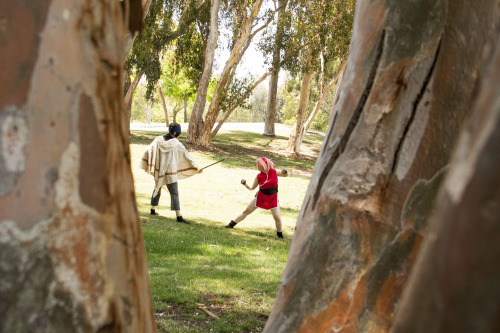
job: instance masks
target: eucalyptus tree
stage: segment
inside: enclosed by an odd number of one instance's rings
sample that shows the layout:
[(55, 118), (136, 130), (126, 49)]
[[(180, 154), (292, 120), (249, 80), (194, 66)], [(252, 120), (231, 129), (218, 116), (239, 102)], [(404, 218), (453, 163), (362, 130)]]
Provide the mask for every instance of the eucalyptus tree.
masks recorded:
[(208, 0), (151, 0), (149, 7), (149, 11), (144, 21), (144, 27), (140, 35), (134, 41), (132, 48), (125, 63), (126, 70), (130, 72), (135, 70), (135, 77), (128, 90), (125, 97), (124, 104), (127, 109), (130, 106), (132, 95), (138, 83), (143, 76), (146, 75), (148, 85), (146, 96), (149, 98), (156, 87), (161, 75), (161, 54), (179, 37), (186, 33), (193, 22), (204, 17), (203, 13), (210, 5)]
[(309, 99), (312, 81), (316, 78), (318, 89), (318, 108), (334, 85), (334, 81), (340, 65), (346, 58), (348, 51), (354, 13), (354, 0), (337, 0), (333, 1), (313, 0), (291, 0), (288, 6), (288, 13), (285, 17), (288, 31), (283, 37), (282, 43), (285, 55), (283, 67), (288, 70), (294, 75), (300, 75), (302, 79), (301, 95), (295, 123), (286, 149), (287, 153), (299, 153), (310, 101)]
[[(267, 30), (258, 46), (264, 54), (271, 55), (270, 65), (273, 71), (269, 80), (269, 88), (265, 119), (264, 120), (264, 135), (269, 136), (275, 136), (275, 122), (276, 106), (279, 74), (282, 58), (281, 56), (283, 36), (285, 32), (286, 10), (287, 0), (278, 0), (277, 4), (278, 8), (278, 13), (276, 25)], [(270, 62), (266, 57), (266, 63)]]
[(331, 121), (310, 182), (297, 223), (277, 298), (264, 332), (395, 332), (498, 332), (500, 320), (499, 304), (500, 258), (500, 172), (499, 165), (500, 119), (500, 0), (473, 2), (465, 0), (366, 1), (360, 0), (357, 5), (353, 35), (345, 74), (335, 111), (337, 115)]
[[(272, 22), (278, 8), (271, 8), (261, 11), (264, 0), (247, 1), (243, 0), (226, 0), (221, 3), (220, 13), (214, 11), (210, 19), (215, 22), (210, 26), (217, 26), (219, 19), (231, 33), (231, 37), (228, 42), (229, 56), (218, 79), (216, 87), (204, 119), (205, 107), (206, 98), (200, 95), (201, 91), (200, 86), (197, 98), (200, 102), (195, 104), (192, 112), (187, 141), (205, 146), (209, 145), (222, 124), (233, 111), (246, 100), (254, 88), (267, 77), (271, 74), (271, 70), (255, 80), (247, 79), (237, 80), (235, 75), (238, 66), (245, 52), (251, 44), (254, 37)], [(210, 72), (213, 61), (206, 57), (203, 67), (205, 76)], [(219, 119), (222, 110), (225, 114)], [(213, 128), (218, 120), (218, 126)], [(213, 15), (217, 15), (217, 21)], [(234, 94), (235, 90), (239, 93)]]
[(150, 292), (145, 250), (134, 190), (130, 161), (130, 152), (123, 109), (123, 67), (127, 21), (131, 22), (136, 12), (121, 10), (120, 1), (108, 0), (20, 1), (0, 1), (0, 34), (2, 42), (0, 86), (0, 332), (156, 332), (155, 316)]

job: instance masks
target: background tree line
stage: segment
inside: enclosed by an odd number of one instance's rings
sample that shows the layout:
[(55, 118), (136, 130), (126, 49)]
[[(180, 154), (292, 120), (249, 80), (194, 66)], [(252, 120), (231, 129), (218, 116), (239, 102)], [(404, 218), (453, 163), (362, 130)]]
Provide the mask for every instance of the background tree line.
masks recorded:
[[(159, 103), (163, 108), (166, 123), (172, 120), (182, 109), (183, 121), (189, 122), (188, 142), (208, 146), (225, 121), (265, 121), (264, 135), (274, 136), (274, 123), (279, 120), (294, 126), (287, 149), (288, 153), (299, 153), (303, 135), (311, 125), (317, 130), (325, 130), (335, 99), (333, 88), (337, 86), (348, 51), (354, 11), (354, 0), (325, 1), (283, 0), (259, 0), (251, 2), (242, 0), (208, 1), (166, 1), (152, 0), (146, 17), (143, 32), (136, 38), (125, 64), (126, 71), (134, 78), (128, 86), (125, 101), (126, 108), (135, 115), (132, 119), (148, 120), (149, 110)], [(242, 74), (238, 68), (246, 51), (255, 40), (259, 36), (258, 49), (264, 57), (267, 71), (259, 77), (249, 74)], [(131, 99), (143, 76), (146, 80), (136, 95), (147, 100), (146, 105), (141, 101), (132, 104)], [(278, 91), (278, 74), (285, 70), (288, 78)], [(214, 59), (216, 50), (222, 49), (228, 53), (227, 59)], [(260, 84), (266, 79), (270, 82), (265, 97)], [(223, 68), (218, 72), (214, 71), (215, 62)], [(141, 118), (139, 109), (146, 110)], [(162, 112), (157, 111), (156, 120)]]

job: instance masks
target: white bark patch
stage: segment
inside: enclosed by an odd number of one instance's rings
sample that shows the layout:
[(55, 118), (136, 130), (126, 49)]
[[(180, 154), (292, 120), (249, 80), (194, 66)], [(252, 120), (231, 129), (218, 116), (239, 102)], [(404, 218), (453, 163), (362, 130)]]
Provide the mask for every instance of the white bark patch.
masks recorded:
[[(400, 154), (396, 171), (396, 175), (399, 180), (403, 180), (410, 169), (411, 169), (423, 136), (426, 130), (427, 122), (428, 122), (429, 110), (428, 108), (422, 108), (418, 110), (414, 120), (407, 134), (403, 139), (404, 141)], [(442, 144), (440, 143), (434, 143), (437, 144)]]
[(7, 171), (12, 172), (20, 173), (24, 171), (26, 164), (28, 130), (25, 118), (14, 115), (9, 115), (3, 119), (0, 132), (2, 136), (0, 140), (2, 144), (1, 151), (5, 166)]
[(97, 225), (103, 219), (101, 215), (93, 209), (82, 202), (78, 192), (79, 184), (77, 175), (80, 167), (79, 152), (78, 146), (74, 143), (70, 143), (61, 160), (59, 173), (60, 177), (55, 185), (57, 209), (61, 223), (52, 232), (62, 235), (51, 237), (51, 245), (57, 254), (53, 261), (57, 279), (71, 294), (79, 304), (85, 309), (87, 316), (94, 325), (98, 325), (104, 321), (107, 314), (108, 296), (112, 294), (113, 286), (106, 277), (106, 269), (101, 249), (107, 246), (106, 239), (100, 235)]
[(365, 115), (365, 123), (368, 125), (373, 125), (377, 124), (384, 115), (384, 114), (389, 113), (393, 109), (386, 105), (374, 104), (370, 106), (370, 110)]

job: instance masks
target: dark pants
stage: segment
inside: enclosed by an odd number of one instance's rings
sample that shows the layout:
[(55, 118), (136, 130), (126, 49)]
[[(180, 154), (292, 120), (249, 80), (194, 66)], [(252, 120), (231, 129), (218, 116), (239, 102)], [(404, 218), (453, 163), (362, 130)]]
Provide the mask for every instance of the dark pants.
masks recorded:
[[(170, 194), (171, 202), (171, 210), (175, 211), (180, 210), (179, 194), (178, 190), (178, 186), (177, 182), (171, 184), (167, 184), (167, 188)], [(153, 194), (151, 198), (151, 206), (158, 206), (161, 194), (161, 189), (160, 189), (157, 194), (157, 195), (153, 197), (154, 193), (153, 191)]]

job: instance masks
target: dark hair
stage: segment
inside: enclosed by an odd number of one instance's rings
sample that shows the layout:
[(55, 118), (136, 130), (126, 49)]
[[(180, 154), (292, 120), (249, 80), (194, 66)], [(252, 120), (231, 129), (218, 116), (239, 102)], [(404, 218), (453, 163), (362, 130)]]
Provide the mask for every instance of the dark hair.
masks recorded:
[(181, 128), (180, 124), (176, 123), (171, 123), (168, 128), (169, 134), (174, 135), (174, 131), (176, 133), (175, 136), (176, 137), (178, 137), (181, 133)]

